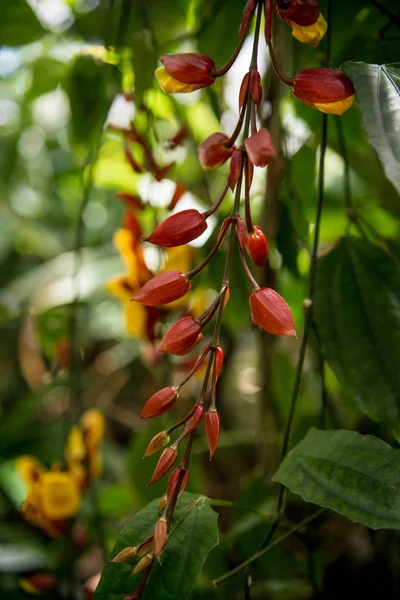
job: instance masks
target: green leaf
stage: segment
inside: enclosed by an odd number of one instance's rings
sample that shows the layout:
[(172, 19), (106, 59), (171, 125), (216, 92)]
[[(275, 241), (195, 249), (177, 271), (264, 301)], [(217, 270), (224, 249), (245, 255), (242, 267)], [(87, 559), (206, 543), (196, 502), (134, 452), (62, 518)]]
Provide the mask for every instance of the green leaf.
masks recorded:
[[(167, 545), (154, 566), (143, 596), (143, 600), (187, 600), (210, 550), (218, 544), (217, 514), (212, 510), (207, 497), (184, 493), (177, 504)], [(122, 564), (108, 562), (102, 574), (101, 580), (94, 596), (94, 600), (123, 600), (128, 594), (132, 594), (143, 574), (131, 575), (135, 560)], [(126, 546), (138, 544), (153, 533), (155, 524), (158, 518), (158, 500), (155, 500), (138, 513), (120, 534), (111, 555), (112, 558)]]
[(400, 193), (400, 139), (398, 125), (400, 118), (400, 68), (393, 65), (376, 65), (363, 63), (347, 62), (342, 67), (343, 72), (352, 80), (356, 91), (356, 97), (368, 139), (375, 149), (380, 159), (387, 177)]
[(397, 263), (384, 251), (365, 240), (348, 237), (341, 240), (334, 249), (320, 259), (318, 263), (315, 298), (313, 304), (314, 316), (321, 342), (323, 353), (342, 385), (349, 387), (363, 412), (400, 439), (400, 370), (398, 364), (400, 353), (400, 273)]
[(283, 484), (306, 501), (334, 510), (354, 521), (359, 522), (373, 529), (384, 528), (400, 529), (400, 451), (392, 448), (381, 440), (372, 436), (344, 430), (332, 431), (322, 431), (312, 428), (306, 436), (284, 459), (273, 479)]
[(13, 0), (11, 1), (2, 3), (0, 26), (0, 35), (1, 45), (8, 46), (17, 46), (27, 44), (33, 42), (42, 37), (45, 31), (28, 4), (26, 0)]

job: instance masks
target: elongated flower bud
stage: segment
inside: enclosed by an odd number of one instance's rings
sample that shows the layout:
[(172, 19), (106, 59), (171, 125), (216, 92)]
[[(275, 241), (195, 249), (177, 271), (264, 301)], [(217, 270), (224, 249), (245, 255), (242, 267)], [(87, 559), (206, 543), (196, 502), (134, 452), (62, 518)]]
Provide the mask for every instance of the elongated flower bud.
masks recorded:
[(254, 166), (264, 167), (270, 162), (271, 158), (275, 156), (275, 152), (270, 134), (267, 130), (263, 128), (249, 137), (245, 141), (245, 145), (248, 156), (249, 159)]
[(295, 336), (296, 334), (293, 318), (289, 307), (283, 298), (275, 291), (269, 288), (260, 288), (252, 293), (249, 301), (252, 319), (253, 323), (270, 333), (276, 335), (280, 335)]
[(207, 228), (207, 223), (203, 215), (195, 209), (188, 209), (170, 216), (157, 227), (146, 239), (144, 240), (164, 248), (174, 247), (186, 244), (200, 236)]
[(218, 347), (215, 352), (215, 361), (216, 377), (218, 378), (223, 365), (224, 357), (224, 352), (221, 347)]
[(213, 84), (215, 80), (212, 74), (215, 64), (213, 60), (204, 54), (196, 53), (187, 53), (183, 54), (173, 54), (162, 57), (161, 61), (163, 66), (156, 70), (155, 74), (162, 89), (167, 93), (175, 93), (179, 92), (184, 93), (190, 92)]
[(178, 396), (178, 389), (172, 386), (170, 386), (162, 389), (155, 393), (146, 403), (142, 410), (141, 417), (146, 419), (156, 417), (161, 415), (168, 411), (176, 403)]
[(165, 518), (161, 517), (157, 522), (155, 526), (154, 537), (154, 556), (156, 557), (160, 554), (167, 542), (168, 538), (168, 531), (167, 522)]
[(218, 412), (214, 409), (210, 409), (205, 415), (205, 427), (208, 444), (210, 452), (210, 461), (216, 449), (218, 443), (220, 431), (220, 417)]
[(154, 538), (154, 534), (152, 534), (149, 536), (142, 542), (137, 546), (137, 555), (138, 559), (139, 559), (146, 554), (150, 553), (153, 547)]
[(149, 485), (154, 483), (163, 477), (170, 469), (173, 465), (176, 460), (178, 454), (177, 449), (171, 446), (164, 450), (158, 462), (152, 477), (149, 483)]
[(191, 288), (191, 283), (181, 271), (175, 270), (163, 272), (153, 278), (144, 285), (135, 296), (134, 300), (146, 305), (153, 306), (157, 306), (170, 303), (186, 295)]
[(218, 132), (208, 137), (206, 140), (201, 143), (198, 149), (200, 163), (204, 169), (218, 168), (231, 157), (234, 151), (234, 147), (228, 146), (226, 145), (229, 139), (225, 134)]
[(236, 226), (237, 234), (240, 246), (242, 250), (245, 248), (247, 240), (247, 234), (243, 220), (239, 217), (236, 222)]
[(257, 0), (247, 0), (246, 4), (243, 11), (242, 18), (239, 30), (239, 37), (242, 42), (246, 35), (248, 29), (256, 7)]
[(189, 420), (187, 423), (184, 431), (186, 435), (187, 435), (196, 429), (203, 415), (204, 410), (202, 405), (198, 405), (200, 406), (197, 406), (193, 415)]
[(137, 547), (135, 546), (129, 546), (127, 547), (126, 547), (117, 554), (111, 561), (111, 562), (118, 563), (124, 563), (128, 561), (137, 556)]
[(354, 87), (350, 79), (340, 72), (326, 68), (310, 68), (298, 72), (294, 79), (294, 84), (292, 88), (293, 95), (304, 103), (313, 107), (325, 113), (340, 115), (350, 108), (354, 102)]
[(167, 500), (170, 501), (173, 496), (179, 481), (180, 475), (183, 470), (185, 471), (179, 492), (178, 497), (183, 493), (186, 487), (189, 477), (189, 471), (178, 467), (171, 474), (168, 481), (167, 490)]
[(320, 12), (320, 8), (317, 0), (277, 0), (277, 9), (278, 15), (292, 27), (292, 35), (302, 43), (307, 43), (313, 46), (317, 46), (327, 30), (327, 24)]
[(152, 553), (145, 555), (137, 564), (135, 568), (133, 570), (131, 575), (135, 575), (140, 572), (147, 568), (153, 561), (154, 557)]
[(166, 431), (161, 431), (153, 437), (148, 446), (144, 455), (146, 457), (151, 455), (160, 450), (170, 442), (170, 438)]
[(233, 191), (236, 186), (238, 180), (241, 172), (242, 166), (242, 152), (240, 149), (236, 149), (233, 154), (230, 162), (230, 166), (228, 178), (228, 184), (232, 191)]
[(265, 264), (268, 256), (268, 246), (266, 238), (262, 230), (259, 226), (254, 226), (254, 231), (248, 235), (246, 243), (246, 248), (251, 258), (256, 265), (260, 267)]
[(186, 354), (192, 350), (197, 343), (199, 343), (202, 337), (202, 329), (200, 324), (189, 315), (178, 320), (167, 332), (161, 341), (158, 350), (164, 352), (180, 356)]

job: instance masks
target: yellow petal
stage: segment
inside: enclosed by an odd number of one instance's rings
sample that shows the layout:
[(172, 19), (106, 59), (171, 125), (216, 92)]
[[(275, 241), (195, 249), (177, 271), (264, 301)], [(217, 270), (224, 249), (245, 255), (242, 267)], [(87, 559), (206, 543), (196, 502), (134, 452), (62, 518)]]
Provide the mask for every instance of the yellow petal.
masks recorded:
[(192, 247), (188, 245), (182, 245), (184, 246), (175, 247), (168, 249), (166, 253), (166, 259), (163, 271), (175, 270), (179, 270), (184, 273), (190, 270), (194, 254), (194, 251)]
[(354, 94), (343, 100), (338, 101), (330, 103), (316, 103), (312, 106), (324, 113), (329, 114), (341, 115), (349, 109), (354, 103), (355, 99), (355, 95)]
[(292, 28), (292, 35), (300, 42), (309, 44), (316, 47), (324, 36), (327, 30), (327, 24), (321, 13), (318, 19), (314, 24), (307, 26), (300, 26), (293, 22), (289, 21), (289, 23)]
[(15, 460), (15, 464), (18, 472), (28, 490), (32, 488), (33, 484), (39, 480), (41, 475), (46, 471), (39, 461), (33, 457), (28, 455), (23, 455)]
[(90, 455), (89, 464), (89, 470), (91, 478), (96, 478), (96, 479), (100, 477), (102, 472), (102, 459), (100, 454), (97, 450)]
[(126, 302), (130, 302), (134, 295), (136, 290), (132, 285), (128, 276), (122, 276), (111, 280), (106, 283), (105, 288), (106, 290), (118, 298)]
[[(210, 290), (206, 288), (197, 288), (194, 292), (190, 293), (189, 300), (189, 310), (191, 314), (194, 318), (198, 318), (206, 309), (210, 304)], [(212, 295), (211, 300), (212, 302)]]
[(134, 337), (143, 338), (147, 338), (147, 311), (144, 305), (137, 302), (129, 302), (125, 304), (125, 319), (127, 332)]
[(104, 436), (105, 422), (103, 413), (97, 409), (89, 409), (81, 416), (80, 423), (83, 432), (85, 444), (89, 451), (94, 450), (96, 446), (100, 443)]
[(81, 462), (85, 459), (86, 453), (86, 449), (81, 430), (78, 427), (74, 426), (71, 430), (68, 437), (66, 448), (66, 456), (68, 463)]
[(71, 473), (50, 471), (42, 475), (40, 482), (40, 489), (41, 505), (43, 516), (48, 519), (54, 521), (69, 519), (76, 515), (80, 506), (80, 493), (78, 487), (78, 483), (75, 478)]
[(200, 88), (198, 84), (190, 84), (181, 82), (177, 80), (170, 76), (164, 67), (160, 67), (155, 71), (155, 75), (162, 90), (167, 93), (188, 93)]

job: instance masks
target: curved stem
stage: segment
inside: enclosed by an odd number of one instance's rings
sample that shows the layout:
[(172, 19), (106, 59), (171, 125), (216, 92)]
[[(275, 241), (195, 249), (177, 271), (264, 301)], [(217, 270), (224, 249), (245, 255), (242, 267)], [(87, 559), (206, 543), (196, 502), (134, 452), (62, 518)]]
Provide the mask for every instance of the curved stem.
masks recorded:
[(226, 234), (228, 227), (225, 227), (225, 229), (221, 228), (220, 234), (215, 245), (208, 255), (197, 267), (186, 273), (186, 278), (190, 280), (194, 276), (198, 274), (210, 261), (215, 254), (221, 246)]
[(210, 216), (217, 210), (224, 199), (226, 195), (229, 188), (229, 185), (227, 181), (226, 183), (221, 194), (215, 203), (206, 211), (202, 213), (205, 219), (206, 219)]
[(278, 64), (277, 61), (275, 53), (273, 49), (272, 42), (270, 41), (268, 45), (271, 62), (273, 67), (276, 74), (282, 82), (286, 84), (286, 85), (293, 86), (294, 82), (294, 78), (292, 78), (288, 77), (281, 72)]
[[(240, 257), (245, 273), (251, 284), (254, 290), (256, 290), (260, 288), (260, 287), (257, 282), (254, 278), (248, 266), (245, 258), (243, 249), (242, 248), (239, 242), (239, 249)], [(237, 228), (236, 231), (237, 233)]]

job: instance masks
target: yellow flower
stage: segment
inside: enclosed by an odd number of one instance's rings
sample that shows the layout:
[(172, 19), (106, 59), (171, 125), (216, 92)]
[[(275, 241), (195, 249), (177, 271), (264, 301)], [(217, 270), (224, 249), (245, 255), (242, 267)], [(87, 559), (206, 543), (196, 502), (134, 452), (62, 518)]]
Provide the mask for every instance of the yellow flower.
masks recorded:
[(341, 115), (345, 112), (354, 104), (355, 100), (355, 96), (354, 94), (344, 99), (339, 101), (328, 103), (314, 103), (313, 106), (317, 109), (324, 113), (329, 114)]
[(165, 93), (188, 93), (193, 91), (199, 89), (199, 85), (195, 84), (185, 83), (179, 81), (175, 79), (170, 75), (168, 73), (165, 67), (160, 67), (156, 69), (155, 74), (156, 77), (160, 86)]
[(288, 21), (288, 23), (292, 28), (292, 35), (299, 41), (303, 43), (309, 44), (316, 47), (324, 36), (327, 30), (327, 24), (321, 13), (318, 19), (314, 24), (306, 26), (302, 26), (297, 24), (292, 21)]
[(74, 517), (78, 512), (80, 505), (80, 493), (77, 481), (73, 474), (67, 472), (53, 471), (48, 471), (42, 475), (38, 484), (38, 494), (40, 497), (40, 508), (44, 518), (53, 521), (62, 521)]
[(97, 409), (89, 409), (80, 417), (80, 424), (83, 433), (85, 444), (89, 452), (95, 449), (99, 443), (100, 443), (104, 436), (105, 423), (103, 414)]
[(29, 455), (23, 455), (15, 460), (16, 469), (21, 477), (25, 485), (28, 490), (33, 486), (33, 484), (39, 480), (41, 476), (45, 471), (45, 469), (38, 460), (33, 457)]

